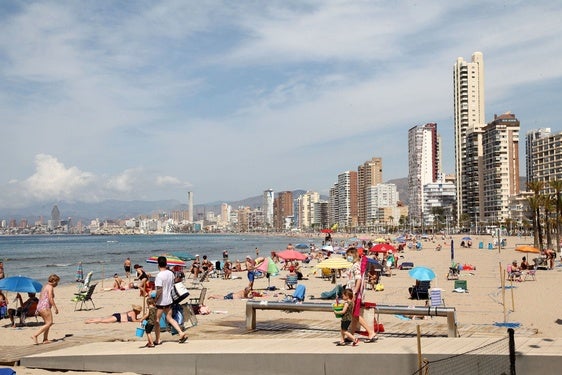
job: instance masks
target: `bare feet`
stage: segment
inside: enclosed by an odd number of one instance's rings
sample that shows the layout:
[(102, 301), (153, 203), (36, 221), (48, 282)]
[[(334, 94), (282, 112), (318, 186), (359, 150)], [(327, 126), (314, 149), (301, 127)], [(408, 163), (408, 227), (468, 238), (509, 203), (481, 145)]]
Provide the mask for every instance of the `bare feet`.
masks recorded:
[(53, 342), (51, 341), (47, 339), (48, 340), (44, 340), (42, 343), (44, 344), (48, 344)]
[(34, 342), (35, 346), (36, 345), (40, 344), (38, 342), (38, 340), (36, 336), (31, 336), (31, 338)]

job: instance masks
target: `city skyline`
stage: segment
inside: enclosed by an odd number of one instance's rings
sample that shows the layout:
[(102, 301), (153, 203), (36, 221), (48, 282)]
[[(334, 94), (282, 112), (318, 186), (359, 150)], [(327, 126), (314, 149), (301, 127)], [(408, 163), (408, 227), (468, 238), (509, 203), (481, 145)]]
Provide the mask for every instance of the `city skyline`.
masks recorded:
[(442, 139), (443, 173), (455, 173), (452, 68), (456, 59), (481, 50), (485, 59), (486, 122), (510, 110), (521, 121), (521, 135), (532, 129), (551, 128), (556, 134), (562, 72), (559, 64), (562, 5), (544, 1), (514, 3), (477, 1), (466, 4), (439, 2), (421, 7), (411, 2), (274, 1), (265, 3), (195, 2), (78, 3), (67, 1), (6, 2), (0, 3), (0, 146), (6, 159), (0, 168), (0, 209), (54, 201), (148, 200), (175, 199), (185, 202), (185, 191), (192, 191), (197, 203), (234, 200), (257, 195), (270, 187), (277, 192), (302, 188), (327, 195), (338, 175), (376, 156), (384, 160), (384, 181), (408, 176), (408, 128), (435, 122)]

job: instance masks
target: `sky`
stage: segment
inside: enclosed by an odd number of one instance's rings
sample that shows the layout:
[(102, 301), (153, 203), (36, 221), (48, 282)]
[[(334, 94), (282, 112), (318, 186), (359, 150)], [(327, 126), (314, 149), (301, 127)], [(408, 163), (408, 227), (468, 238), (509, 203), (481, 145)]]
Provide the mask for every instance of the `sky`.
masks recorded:
[(327, 194), (341, 172), (354, 169), (373, 157), (383, 158), (383, 180), (408, 177), (407, 131), (412, 127), (435, 121), (442, 139), (443, 172), (454, 173), (453, 107), (452, 67), (459, 56), (468, 61), (476, 50), (484, 53), (486, 120), (511, 110), (521, 122), (520, 144), (524, 160), (524, 135), (531, 129), (550, 127), (554, 133), (561, 131), (562, 85), (562, 1), (335, 1), (323, 0), (235, 1), (201, 0), (139, 1), (4, 1), (0, 2), (0, 148), (3, 158), (0, 168), (0, 208), (14, 208), (52, 201), (151, 200), (177, 199), (186, 203), (188, 190), (193, 192), (195, 204), (242, 199), (262, 194), (265, 189), (278, 191), (305, 189)]

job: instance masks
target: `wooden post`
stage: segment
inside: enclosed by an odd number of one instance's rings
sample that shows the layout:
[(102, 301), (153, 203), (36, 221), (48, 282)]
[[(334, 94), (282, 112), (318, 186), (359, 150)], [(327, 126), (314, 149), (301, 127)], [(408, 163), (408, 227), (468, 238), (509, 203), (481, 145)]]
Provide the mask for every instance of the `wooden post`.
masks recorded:
[(417, 326), (417, 341), (418, 361), (418, 370), (419, 372), (422, 368), (422, 361), (421, 342), (421, 329), (419, 323)]
[(513, 281), (513, 280), (510, 281), (511, 291), (512, 308), (512, 311), (515, 312), (514, 298)]

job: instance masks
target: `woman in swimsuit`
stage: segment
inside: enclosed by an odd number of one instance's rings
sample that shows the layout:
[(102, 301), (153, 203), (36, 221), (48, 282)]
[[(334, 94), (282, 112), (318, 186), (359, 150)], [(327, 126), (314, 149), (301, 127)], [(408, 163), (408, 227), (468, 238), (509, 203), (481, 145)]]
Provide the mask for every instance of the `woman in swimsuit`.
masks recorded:
[(144, 271), (143, 267), (138, 264), (135, 264), (134, 267), (137, 273), (137, 278), (140, 282), (139, 288), (140, 292), (140, 295), (143, 297), (147, 296), (148, 294), (147, 286), (149, 278), (148, 274)]
[(38, 336), (43, 334), (43, 343), (49, 343), (48, 336), (50, 328), (53, 324), (53, 317), (51, 308), (54, 308), (56, 315), (59, 312), (54, 299), (54, 290), (61, 278), (55, 274), (51, 274), (48, 279), (48, 282), (42, 289), (36, 311), (44, 321), (44, 325), (31, 337), (37, 345), (38, 343)]
[(142, 309), (140, 305), (132, 305), (132, 310), (126, 312), (120, 313), (115, 313), (108, 317), (100, 318), (89, 319), (85, 321), (86, 324), (95, 323), (110, 323), (133, 322), (140, 322), (139, 315)]

